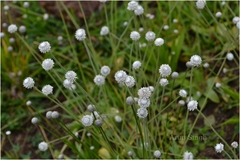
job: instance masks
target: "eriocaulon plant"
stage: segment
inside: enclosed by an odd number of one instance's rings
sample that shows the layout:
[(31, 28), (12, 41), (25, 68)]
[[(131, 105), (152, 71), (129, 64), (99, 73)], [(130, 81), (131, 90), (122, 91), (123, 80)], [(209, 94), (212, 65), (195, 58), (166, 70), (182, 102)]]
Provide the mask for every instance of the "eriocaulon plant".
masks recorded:
[[(41, 99), (47, 110), (43, 112), (33, 105), (35, 101), (25, 97), (28, 111), (31, 115), (31, 122), (42, 136), (35, 148), (45, 153), (49, 153), (49, 157), (44, 158), (103, 159), (156, 159), (161, 158), (165, 159), (224, 158), (239, 159), (238, 149), (237, 134), (234, 130), (232, 137), (227, 137), (224, 127), (231, 124), (236, 131), (237, 124), (230, 118), (237, 117), (239, 98), (239, 89), (232, 87), (238, 78), (235, 74), (239, 65), (238, 45), (240, 18), (236, 16), (238, 13), (233, 2), (210, 2), (203, 0), (198, 0), (194, 2), (135, 1), (123, 2), (99, 0), (102, 9), (100, 13), (92, 15), (89, 19), (86, 18), (82, 2), (73, 2), (81, 12), (83, 19), (80, 24), (74, 12), (61, 1), (55, 3), (61, 18), (62, 34), (45, 36), (33, 42), (29, 42), (23, 34), (18, 33), (18, 27), (15, 23), (8, 26), (8, 34), (14, 35), (32, 56), (35, 64), (39, 65), (38, 73), (27, 75), (22, 82), (26, 94), (33, 95)], [(218, 121), (214, 114), (219, 110), (235, 110), (227, 122)], [(97, 27), (94, 23), (101, 19)], [(206, 153), (207, 149), (213, 157)], [(58, 38), (58, 44), (53, 40)], [(68, 21), (63, 17), (68, 16)], [(26, 32), (30, 35), (35, 33)], [(38, 76), (39, 72), (42, 77)]]

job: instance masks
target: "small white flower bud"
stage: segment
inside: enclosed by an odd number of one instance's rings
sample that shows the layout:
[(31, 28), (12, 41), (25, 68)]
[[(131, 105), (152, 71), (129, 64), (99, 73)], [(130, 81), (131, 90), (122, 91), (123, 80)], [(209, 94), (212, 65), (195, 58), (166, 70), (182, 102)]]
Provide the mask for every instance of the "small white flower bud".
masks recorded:
[(2, 23), (2, 27), (5, 28), (9, 25), (6, 23)]
[(6, 131), (6, 135), (10, 135), (11, 133), (11, 131)]
[(215, 85), (216, 88), (220, 88), (221, 87), (221, 83), (218, 83), (218, 81)]
[(155, 34), (154, 32), (150, 31), (148, 31), (145, 36), (146, 40), (149, 41), (153, 41), (154, 40), (156, 35)]
[(90, 150), (94, 150), (95, 148), (96, 147), (92, 146), (91, 145)]
[(43, 18), (45, 21), (48, 20), (49, 16), (46, 12), (43, 16)]
[(9, 41), (10, 43), (14, 43), (15, 41), (15, 39), (14, 38), (10, 38)]
[(45, 142), (41, 142), (41, 144), (40, 142), (38, 146), (39, 150), (44, 151), (46, 151), (48, 148), (48, 144)]
[(91, 104), (87, 106), (87, 110), (90, 112), (94, 112), (96, 109), (97, 108), (93, 105)]
[(23, 5), (26, 9), (27, 8), (29, 7), (29, 3), (28, 2), (24, 2)]
[(209, 63), (204, 63), (203, 66), (204, 68), (208, 68), (209, 67)]
[(91, 135), (90, 131), (89, 133), (88, 131), (87, 136), (90, 137)]
[(63, 39), (63, 37), (62, 36), (58, 36), (57, 39), (58, 41), (62, 41)]
[(227, 58), (230, 62), (231, 61), (234, 59), (234, 55), (233, 54), (229, 52), (228, 54), (227, 52)]
[(189, 60), (187, 63), (186, 61), (186, 66), (189, 68), (193, 67), (193, 65)]
[(160, 46), (164, 44), (164, 40), (161, 38), (157, 38), (154, 43), (155, 43), (156, 46)]
[(46, 111), (46, 117), (47, 119), (51, 119), (52, 117), (52, 111), (48, 111), (47, 113)]
[(131, 76), (127, 76), (125, 80), (125, 84), (128, 88), (132, 88), (135, 84), (135, 79)]
[(13, 47), (11, 46), (9, 46), (8, 49), (9, 52), (12, 52), (13, 51)]
[(196, 5), (197, 8), (199, 9), (203, 9), (205, 7), (206, 1), (204, 0), (197, 0)]
[(23, 82), (23, 86), (28, 89), (33, 88), (34, 87), (34, 83), (35, 83), (33, 79), (31, 77), (27, 77)]
[(69, 81), (71, 80), (65, 79), (63, 83), (63, 86), (68, 89), (72, 89), (71, 88), (73, 84), (73, 82)]
[(164, 25), (163, 29), (166, 30), (170, 29), (169, 28), (169, 26), (168, 25)]
[(110, 74), (111, 69), (107, 66), (102, 66), (100, 71), (103, 76), (106, 76)]
[(48, 96), (48, 95), (53, 93), (53, 87), (50, 85), (45, 85), (42, 89), (42, 93), (47, 96)]
[(51, 47), (49, 42), (45, 41), (43, 42), (41, 42), (38, 47), (41, 53), (46, 53), (50, 51)]
[(159, 150), (155, 150), (157, 151), (154, 151), (154, 156), (155, 158), (159, 158), (161, 156), (161, 152)]
[(1, 32), (0, 35), (1, 38), (4, 38), (5, 35), (4, 32)]
[(187, 91), (183, 89), (182, 88), (179, 92), (179, 95), (184, 98), (187, 97)]
[(238, 146), (238, 142), (235, 141), (231, 143), (231, 145), (233, 148), (237, 148)]
[(61, 153), (58, 157), (58, 159), (64, 159), (64, 155), (62, 154)]
[(105, 84), (105, 77), (101, 75), (96, 75), (94, 79), (95, 80), (93, 80), (96, 85), (101, 86)]
[(178, 72), (173, 72), (171, 76), (172, 76), (173, 79), (177, 79), (179, 75)]
[(26, 103), (27, 106), (30, 106), (32, 103), (29, 99)]
[(173, 31), (176, 35), (178, 33), (178, 29), (174, 29)]
[(37, 124), (38, 122), (38, 118), (37, 117), (33, 117), (31, 120), (32, 125), (33, 124)]
[(232, 19), (232, 20), (234, 24), (238, 24), (236, 23), (240, 21), (240, 17), (237, 17), (237, 16)]
[(191, 64), (195, 67), (198, 67), (202, 62), (202, 61), (201, 57), (197, 55), (193, 55), (190, 59)]
[(78, 29), (75, 34), (76, 39), (80, 41), (82, 41), (86, 38), (86, 34), (84, 29)]
[(143, 26), (142, 28), (141, 26), (139, 29), (139, 32), (143, 32), (144, 30)]
[(54, 119), (58, 118), (59, 116), (59, 112), (58, 111), (54, 111), (51, 113), (51, 117)]
[(132, 65), (133, 69), (139, 69), (141, 66), (141, 62), (139, 61), (135, 61)]
[(171, 67), (167, 64), (162, 64), (160, 67), (159, 72), (162, 77), (168, 77), (171, 73), (172, 72)]
[(183, 159), (186, 160), (193, 160), (193, 154), (190, 152), (186, 151), (185, 153), (184, 151)]
[(118, 115), (117, 114), (114, 118), (116, 122), (120, 123), (121, 121), (122, 123), (122, 118)]
[(100, 35), (107, 35), (109, 32), (109, 28), (106, 26), (104, 26), (101, 28)]
[(173, 23), (177, 23), (179, 21), (177, 19), (173, 19)]
[(97, 119), (96, 121), (95, 119), (94, 125), (98, 127), (101, 127), (103, 123), (102, 119)]
[(154, 87), (152, 86), (150, 86), (148, 87), (151, 92), (153, 92), (154, 91)]
[(224, 145), (221, 143), (217, 144), (216, 143), (215, 150), (217, 153), (221, 153), (224, 149)]
[(136, 41), (140, 39), (140, 34), (136, 31), (132, 31), (130, 35), (130, 38), (134, 41)]
[(169, 84), (168, 80), (165, 78), (161, 78), (160, 80), (160, 84), (163, 88), (164, 87)]
[(44, 70), (48, 71), (52, 69), (54, 65), (54, 61), (51, 59), (46, 59), (42, 62), (42, 66)]
[(65, 78), (69, 80), (70, 82), (74, 82), (77, 78), (77, 75), (74, 71), (70, 70), (72, 71), (67, 71), (65, 75)]
[(197, 109), (198, 102), (194, 100), (192, 100), (188, 102), (187, 106), (189, 111), (195, 111), (193, 110)]
[(150, 99), (148, 98), (142, 98), (138, 99), (138, 105), (141, 107), (146, 108), (150, 106)]
[(21, 33), (25, 33), (26, 31), (26, 27), (22, 25), (22, 26), (19, 27), (19, 32)]
[(222, 14), (221, 12), (217, 12), (216, 15), (217, 18), (219, 18), (223, 15)]
[(11, 8), (7, 5), (6, 5), (2, 8), (6, 11), (7, 11)]
[(178, 103), (180, 106), (184, 106), (185, 105), (185, 101), (183, 100), (179, 100)]
[(133, 154), (132, 151), (128, 151), (128, 153), (127, 153), (130, 158)]
[(16, 25), (14, 24), (12, 24), (8, 26), (8, 32), (11, 33), (15, 33), (17, 30), (18, 29)]
[(86, 115), (82, 117), (81, 121), (84, 126), (91, 126), (93, 123), (93, 117), (89, 115)]
[(126, 104), (129, 105), (133, 105), (134, 103), (135, 102), (133, 97), (130, 96), (126, 98)]

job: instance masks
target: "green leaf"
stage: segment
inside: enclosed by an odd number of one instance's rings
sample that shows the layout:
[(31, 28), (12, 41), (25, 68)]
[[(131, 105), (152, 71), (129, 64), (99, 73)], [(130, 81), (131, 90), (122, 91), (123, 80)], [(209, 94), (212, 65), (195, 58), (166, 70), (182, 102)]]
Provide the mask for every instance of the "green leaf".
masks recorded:
[(224, 91), (225, 92), (230, 95), (233, 99), (238, 101), (239, 99), (238, 100), (239, 94), (238, 93), (227, 87), (222, 87), (222, 88)]
[(239, 118), (237, 117), (231, 117), (233, 118), (229, 119), (221, 124), (222, 125), (235, 124), (239, 124)]
[(218, 102), (220, 101), (218, 96), (214, 90), (210, 89), (209, 89), (203, 94), (212, 101), (216, 103), (220, 103)]

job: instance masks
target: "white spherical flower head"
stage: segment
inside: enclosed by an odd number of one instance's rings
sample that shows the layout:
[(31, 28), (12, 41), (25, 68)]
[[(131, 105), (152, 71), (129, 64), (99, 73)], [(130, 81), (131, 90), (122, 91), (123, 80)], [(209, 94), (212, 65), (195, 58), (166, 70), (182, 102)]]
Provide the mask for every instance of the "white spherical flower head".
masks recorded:
[(6, 131), (6, 135), (10, 135), (11, 133), (11, 131)]
[(143, 32), (144, 30), (143, 26), (142, 28), (141, 26), (139, 29), (139, 32)]
[(138, 99), (138, 105), (141, 107), (146, 108), (150, 106), (150, 99), (148, 98), (142, 98)]
[(187, 91), (183, 89), (182, 88), (179, 92), (179, 95), (184, 98), (187, 97)]
[(221, 153), (224, 149), (224, 145), (221, 143), (217, 144), (216, 143), (215, 150), (217, 153)]
[(172, 76), (173, 79), (177, 79), (179, 75), (178, 72), (173, 72), (171, 76)]
[(18, 29), (16, 25), (14, 24), (12, 24), (8, 26), (8, 32), (11, 33), (15, 33), (17, 30)]
[(71, 88), (73, 84), (73, 82), (69, 81), (71, 80), (65, 79), (63, 82), (63, 86), (68, 89), (72, 89)]
[(110, 74), (111, 69), (107, 66), (102, 66), (100, 71), (103, 76), (106, 76)]
[(105, 77), (101, 75), (96, 75), (94, 79), (95, 80), (93, 80), (96, 85), (101, 86), (105, 84)]
[(5, 28), (9, 25), (6, 23), (2, 23), (2, 27)]
[(130, 38), (134, 41), (136, 41), (140, 39), (140, 35), (139, 32), (135, 31), (132, 31), (130, 35)]
[(234, 59), (234, 55), (233, 54), (229, 52), (228, 54), (227, 52), (227, 56), (226, 56), (229, 61), (232, 61)]
[(135, 81), (134, 77), (131, 76), (127, 76), (125, 81), (125, 85), (129, 88), (131, 88), (135, 85)]
[(46, 111), (46, 117), (47, 119), (51, 119), (52, 117), (52, 111), (48, 111), (47, 113)]
[(238, 142), (235, 141), (231, 143), (231, 145), (233, 148), (237, 148), (238, 146)]
[(130, 157), (133, 155), (132, 151), (128, 151), (127, 155)]
[(217, 12), (216, 15), (217, 18), (219, 18), (223, 15), (222, 14), (221, 12)]
[(38, 118), (37, 117), (33, 117), (31, 120), (32, 125), (33, 124), (37, 124), (38, 122)]
[(30, 106), (32, 103), (29, 99), (26, 103), (27, 106)]
[(39, 150), (44, 151), (46, 151), (48, 148), (48, 144), (45, 142), (41, 142), (41, 144), (40, 142), (38, 146)]
[(141, 62), (139, 61), (134, 61), (132, 65), (133, 69), (139, 69), (141, 66)]
[(107, 35), (109, 32), (109, 28), (106, 26), (104, 26), (101, 28), (100, 35)]
[(224, 1), (222, 1), (221, 4), (223, 6), (227, 3)]
[(9, 41), (10, 43), (14, 43), (15, 41), (15, 39), (14, 38), (10, 38)]
[(240, 17), (237, 17), (237, 16), (232, 19), (232, 20), (234, 24), (236, 24), (240, 21)]
[(131, 11), (135, 11), (133, 10), (137, 9), (138, 6), (138, 2), (137, 2), (133, 0), (134, 1), (130, 1), (128, 4), (128, 5), (127, 9)]
[(183, 100), (179, 100), (178, 103), (180, 106), (184, 106), (185, 105), (185, 101)]
[(179, 32), (177, 31), (179, 30), (175, 29), (172, 31), (176, 34)]
[(34, 83), (35, 83), (33, 79), (31, 77), (27, 77), (23, 82), (23, 86), (28, 89), (30, 89), (34, 87)]
[(92, 146), (91, 145), (90, 150), (94, 150), (95, 148), (96, 147)]
[(161, 38), (157, 38), (154, 43), (155, 43), (156, 46), (160, 46), (164, 44), (164, 40)]
[(169, 28), (169, 26), (168, 25), (164, 25), (163, 29), (166, 30), (170, 29)]
[(116, 122), (120, 123), (121, 121), (122, 123), (122, 118), (118, 115), (117, 114), (114, 118)]
[(91, 126), (93, 123), (93, 117), (89, 115), (86, 115), (82, 117), (81, 121), (84, 126)]
[(54, 111), (51, 113), (51, 117), (54, 119), (58, 118), (59, 116), (59, 112), (58, 111)]
[(126, 98), (126, 104), (129, 105), (133, 105), (135, 102), (134, 98), (130, 96)]
[(154, 87), (152, 86), (150, 86), (148, 87), (151, 92), (153, 92), (154, 91)]
[(48, 71), (52, 69), (54, 65), (54, 61), (51, 59), (46, 59), (42, 62), (42, 66), (44, 70)]
[(3, 9), (6, 11), (8, 11), (10, 7), (8, 5), (4, 5)]
[(47, 96), (47, 95), (52, 94), (53, 90), (53, 87), (50, 85), (45, 85), (42, 89), (42, 93)]
[(166, 78), (162, 78), (161, 80), (160, 78), (160, 84), (163, 88), (164, 87), (169, 84), (168, 80)]
[(148, 31), (145, 36), (146, 40), (149, 41), (153, 41), (154, 40), (156, 35), (155, 34), (154, 32), (150, 31)]
[(196, 5), (197, 8), (199, 9), (203, 9), (205, 7), (206, 1), (207, 0), (197, 0)]
[(187, 105), (188, 110), (190, 111), (194, 111), (196, 108), (197, 110), (198, 102), (194, 100), (190, 100)]
[(46, 12), (43, 16), (44, 21), (45, 20), (48, 20), (49, 16)]
[(29, 3), (28, 2), (24, 2), (23, 5), (26, 9), (27, 8), (29, 7)]
[(87, 110), (90, 112), (94, 112), (96, 109), (95, 105), (91, 104), (87, 106)]
[(204, 68), (208, 68), (209, 67), (209, 63), (204, 63), (203, 66)]
[(64, 159), (64, 155), (62, 154), (61, 153), (58, 157), (58, 159)]
[(137, 114), (139, 118), (146, 118), (148, 114), (148, 112), (146, 108), (140, 108), (137, 110)]
[(38, 47), (41, 53), (46, 53), (50, 51), (51, 47), (49, 42), (48, 41), (44, 41), (43, 43), (42, 41)]
[(190, 59), (190, 61), (192, 65), (192, 66), (197, 67), (200, 65), (201, 65), (202, 61), (201, 57), (197, 55), (193, 55)]
[(68, 71), (67, 73), (66, 71), (65, 78), (67, 79), (71, 82), (74, 82), (76, 80), (77, 76), (77, 74), (73, 71)]
[(185, 153), (184, 151), (183, 159), (186, 160), (193, 160), (193, 154), (190, 152), (186, 151)]
[(173, 19), (173, 23), (177, 23), (179, 21), (177, 19)]
[(221, 83), (218, 83), (218, 81), (215, 85), (216, 88), (220, 88), (221, 87)]
[(140, 15), (144, 13), (144, 10), (142, 6), (140, 5), (138, 5), (136, 9), (134, 11), (135, 15)]
[(124, 83), (126, 79), (127, 75), (125, 71), (121, 70), (116, 72), (114, 78), (115, 76), (115, 80), (119, 83)]
[(159, 72), (162, 77), (168, 77), (171, 73), (172, 72), (171, 67), (167, 64), (162, 64), (160, 67)]
[(80, 41), (82, 41), (86, 38), (86, 34), (84, 29), (78, 29), (75, 34), (76, 39)]
[(2, 38), (5, 36), (4, 32), (1, 32), (0, 35), (1, 39)]
[(240, 31), (240, 20), (239, 22), (237, 22), (236, 26)]
[(147, 87), (142, 87), (142, 88), (138, 90), (138, 94), (139, 98), (149, 98), (151, 96), (151, 92), (149, 88)]
[(19, 27), (19, 32), (21, 33), (25, 33), (26, 31), (26, 27), (22, 25), (22, 26)]
[(13, 51), (13, 47), (11, 46), (9, 46), (8, 49), (9, 52), (12, 52)]
[(159, 150), (155, 150), (154, 152), (154, 156), (155, 158), (159, 158), (161, 156), (161, 152)]
[(106, 3), (107, 0), (99, 0), (99, 2), (104, 3)]
[(189, 68), (193, 67), (193, 65), (189, 60), (187, 63), (186, 61), (186, 66)]

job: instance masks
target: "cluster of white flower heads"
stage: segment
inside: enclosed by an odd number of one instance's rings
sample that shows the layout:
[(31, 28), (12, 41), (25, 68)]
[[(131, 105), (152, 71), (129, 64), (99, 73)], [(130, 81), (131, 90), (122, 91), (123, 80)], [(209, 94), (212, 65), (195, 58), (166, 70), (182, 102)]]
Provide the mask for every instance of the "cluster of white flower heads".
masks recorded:
[(146, 118), (148, 114), (148, 112), (146, 108), (142, 107), (137, 110), (137, 114), (139, 118)]
[(149, 41), (153, 41), (155, 38), (156, 34), (154, 32), (150, 31), (148, 31), (145, 36), (146, 40)]
[(45, 85), (42, 89), (42, 93), (47, 96), (47, 95), (52, 94), (53, 90), (53, 87), (50, 85)]
[(224, 149), (224, 145), (221, 143), (217, 144), (216, 143), (215, 150), (217, 153), (221, 153)]
[(196, 5), (197, 8), (199, 9), (203, 9), (204, 8), (206, 4), (206, 0), (197, 0)]
[(91, 126), (93, 123), (93, 116), (89, 115), (86, 115), (82, 117), (81, 121), (84, 126)]
[(141, 63), (140, 61), (134, 61), (132, 65), (133, 69), (135, 69), (135, 70), (140, 68), (142, 64)]
[(185, 153), (184, 151), (183, 159), (186, 160), (193, 160), (193, 154), (190, 152), (186, 151)]
[(201, 65), (202, 61), (201, 57), (197, 55), (193, 55), (190, 59), (190, 62), (192, 66), (197, 67), (200, 65)]
[(11, 33), (15, 33), (16, 32), (18, 28), (15, 24), (12, 24), (8, 26), (8, 32)]
[(38, 147), (40, 151), (46, 151), (48, 148), (48, 144), (46, 142), (43, 142), (39, 143)]
[(86, 38), (86, 34), (84, 29), (78, 29), (75, 34), (75, 38), (80, 41), (82, 41)]
[(194, 100), (190, 100), (187, 105), (188, 110), (190, 111), (194, 111), (196, 108), (197, 110), (198, 102)]
[(107, 35), (109, 32), (109, 28), (106, 26), (104, 26), (101, 28), (100, 35)]
[(99, 86), (101, 86), (105, 84), (105, 77), (101, 75), (96, 75), (94, 79), (94, 83)]
[(24, 87), (28, 89), (30, 89), (34, 87), (34, 83), (35, 83), (33, 79), (30, 77), (26, 77), (28, 78), (24, 79), (23, 84)]
[(167, 77), (171, 74), (172, 70), (170, 66), (167, 64), (162, 64), (160, 67), (159, 72), (162, 77)]
[(116, 81), (121, 84), (122, 83), (124, 83), (126, 79), (127, 75), (127, 73), (125, 71), (121, 70), (119, 72), (118, 70), (115, 74), (115, 76), (114, 76)]
[(47, 41), (43, 41), (45, 42), (41, 42), (38, 47), (41, 53), (46, 53), (50, 51), (51, 47), (49, 42)]
[(140, 35), (139, 32), (135, 31), (132, 31), (130, 35), (130, 38), (134, 41), (136, 41), (140, 39)]
[(42, 66), (44, 70), (48, 71), (52, 69), (54, 65), (54, 61), (51, 59), (46, 59), (42, 62)]

